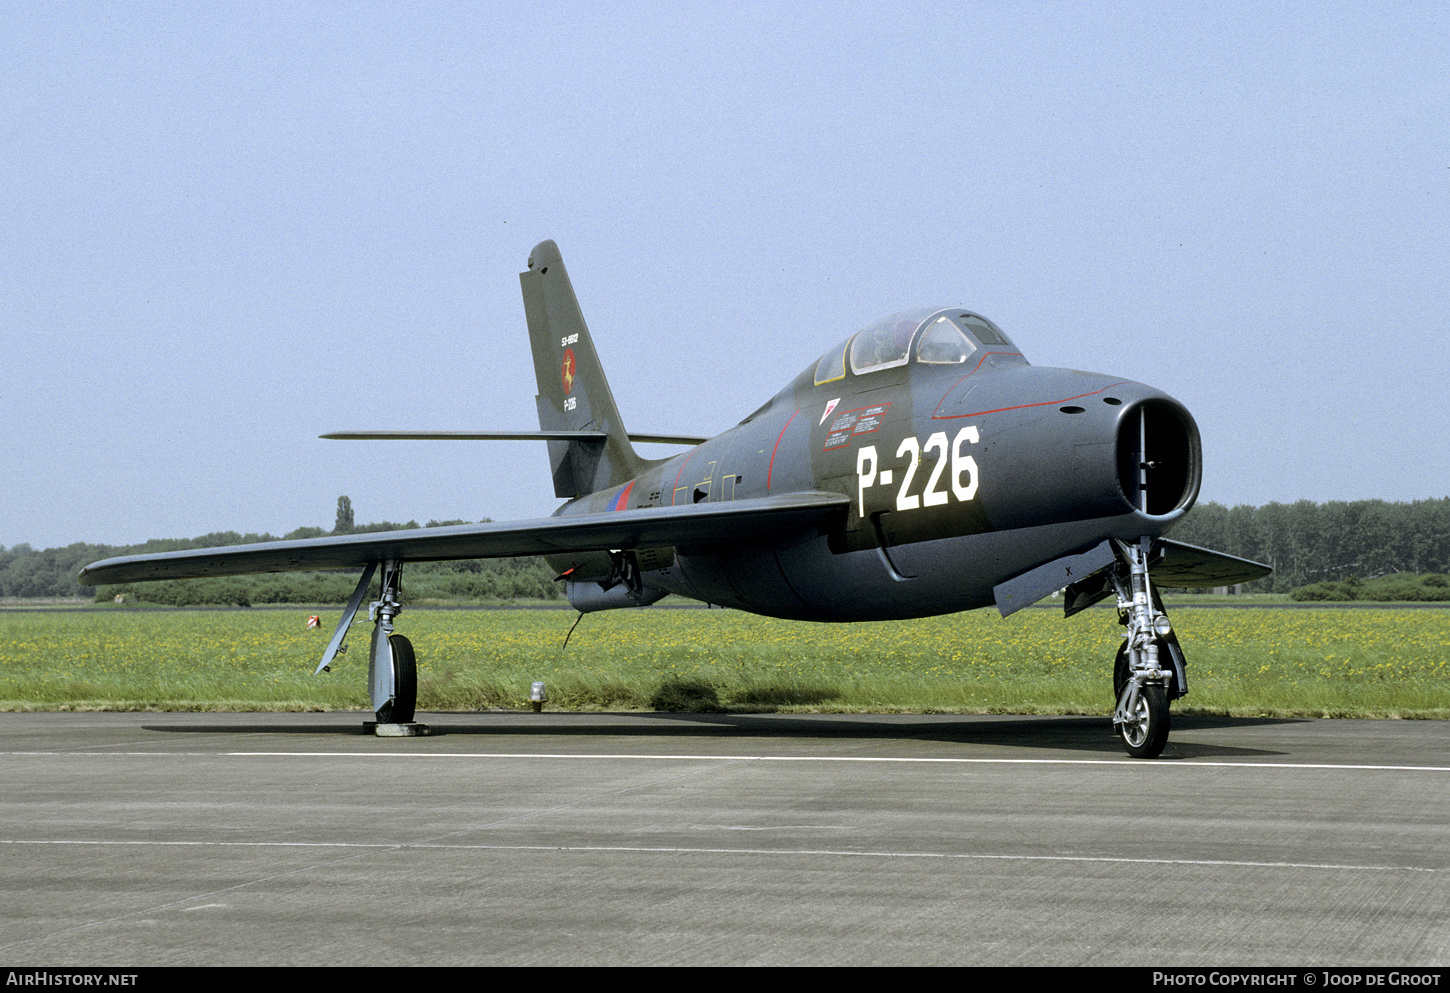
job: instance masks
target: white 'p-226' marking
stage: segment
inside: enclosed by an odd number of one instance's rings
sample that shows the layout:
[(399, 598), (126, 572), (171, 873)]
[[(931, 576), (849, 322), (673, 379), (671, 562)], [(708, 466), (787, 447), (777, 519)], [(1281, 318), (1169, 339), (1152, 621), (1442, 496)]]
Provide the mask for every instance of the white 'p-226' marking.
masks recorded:
[[(907, 455), (909, 459), (895, 502), (895, 510), (902, 511), (944, 505), (950, 500), (948, 491), (940, 488), (941, 477), (947, 466), (949, 446), (945, 432), (936, 432), (929, 436), (923, 446), (912, 435), (904, 438), (896, 452), (897, 459)], [(950, 494), (962, 502), (973, 500), (978, 487), (978, 469), (974, 458), (966, 453), (965, 445), (979, 442), (979, 432), (975, 426), (967, 425), (959, 431), (950, 446)], [(864, 491), (875, 484), (890, 485), (895, 474), (892, 469), (879, 470), (879, 458), (875, 446), (865, 446), (858, 450), (857, 468), (858, 478), (858, 504), (860, 517), (866, 517)], [(938, 451), (938, 457), (923, 492), (919, 495), (908, 493), (924, 452)]]

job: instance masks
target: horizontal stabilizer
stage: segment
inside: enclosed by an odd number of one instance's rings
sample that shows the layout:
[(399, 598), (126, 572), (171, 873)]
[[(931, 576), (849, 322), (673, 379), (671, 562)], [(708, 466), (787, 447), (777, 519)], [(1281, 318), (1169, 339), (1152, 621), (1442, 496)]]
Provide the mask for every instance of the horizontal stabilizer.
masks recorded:
[[(335, 432), (323, 434), (319, 438), (333, 440), (504, 440), (583, 441), (603, 442), (609, 437), (605, 432), (588, 430), (536, 430), (538, 431), (490, 432), (443, 431), (395, 431)], [(628, 438), (633, 443), (674, 444), (692, 446), (703, 444), (709, 438), (697, 436), (628, 433)]]
[(348, 535), (118, 557), (94, 563), (81, 571), (79, 581), (84, 586), (166, 579), (196, 578), (261, 573), (358, 568), (377, 561), (431, 561), (535, 555), (565, 552), (723, 544), (774, 538), (815, 527), (826, 518), (845, 513), (851, 498), (837, 493), (808, 492), (724, 502), (634, 509), (610, 513)]

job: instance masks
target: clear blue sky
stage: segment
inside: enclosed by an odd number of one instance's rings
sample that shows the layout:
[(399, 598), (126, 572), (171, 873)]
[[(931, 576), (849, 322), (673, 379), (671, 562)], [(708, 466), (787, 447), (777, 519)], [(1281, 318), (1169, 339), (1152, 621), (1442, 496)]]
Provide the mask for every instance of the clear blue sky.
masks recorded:
[(0, 545), (120, 544), (227, 529), (281, 533), (306, 523), (330, 528), (338, 494), (350, 495), (359, 520), (546, 516), (555, 507), (541, 445), (327, 442), (315, 436), (330, 429), (534, 429), (533, 381), (517, 277), (536, 241), (558, 240), (630, 429), (710, 434), (731, 426), (847, 333), (905, 306), (969, 305), (1006, 327), (1034, 363), (1119, 374), (1167, 389), (1194, 412), (1205, 442), (1204, 499), (1226, 503), (1443, 496), (1450, 492), (1450, 444), (1444, 413), (1450, 369), (1450, 9), (1441, 3), (563, 3), (1, 4), (0, 239)]

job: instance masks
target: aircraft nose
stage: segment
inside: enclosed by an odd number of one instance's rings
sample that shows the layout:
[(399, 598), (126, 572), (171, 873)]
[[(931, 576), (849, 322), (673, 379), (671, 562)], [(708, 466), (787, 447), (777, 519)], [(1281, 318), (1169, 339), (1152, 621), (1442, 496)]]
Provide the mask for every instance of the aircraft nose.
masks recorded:
[[(999, 527), (1025, 527), (1044, 519), (1067, 520), (1130, 515), (1137, 519), (1128, 530), (1144, 534), (1185, 513), (1196, 499), (1202, 475), (1199, 432), (1188, 410), (1170, 395), (1144, 384), (1068, 370), (1034, 369), (1035, 381), (1019, 375), (1010, 406), (1006, 395), (984, 398), (997, 401), (1001, 407), (982, 413), (982, 455), (993, 462), (998, 456), (1005, 471), (988, 475), (992, 521)], [(1024, 404), (1022, 397), (1037, 397)]]

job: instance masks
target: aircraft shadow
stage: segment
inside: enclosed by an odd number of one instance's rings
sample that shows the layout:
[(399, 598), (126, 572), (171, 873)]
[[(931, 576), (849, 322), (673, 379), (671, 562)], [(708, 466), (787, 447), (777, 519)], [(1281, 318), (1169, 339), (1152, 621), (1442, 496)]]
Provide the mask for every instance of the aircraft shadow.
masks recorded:
[[(584, 713), (556, 711), (552, 713), (496, 712), (480, 722), (478, 712), (444, 712), (419, 714), (419, 719), (433, 727), (433, 736), (602, 738), (615, 737), (661, 739), (757, 737), (784, 740), (798, 739), (956, 742), (965, 745), (1123, 756), (1121, 745), (1104, 716), (981, 715), (945, 715), (922, 719), (907, 715), (854, 714), (833, 716), (628, 711)], [(1173, 735), (1159, 760), (1275, 756), (1286, 754), (1280, 750), (1181, 740), (1183, 732), (1205, 732), (1303, 722), (1292, 718), (1246, 718), (1200, 715), (1173, 715)], [(146, 730), (169, 733), (355, 736), (366, 734), (361, 721), (370, 715), (358, 714), (357, 724), (289, 724), (284, 721), (248, 723), (199, 723), (180, 725), (146, 725)], [(590, 721), (591, 717), (607, 718), (607, 722)]]

